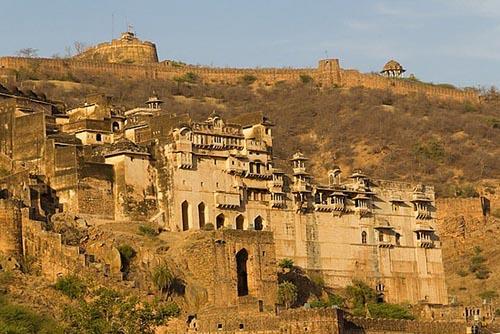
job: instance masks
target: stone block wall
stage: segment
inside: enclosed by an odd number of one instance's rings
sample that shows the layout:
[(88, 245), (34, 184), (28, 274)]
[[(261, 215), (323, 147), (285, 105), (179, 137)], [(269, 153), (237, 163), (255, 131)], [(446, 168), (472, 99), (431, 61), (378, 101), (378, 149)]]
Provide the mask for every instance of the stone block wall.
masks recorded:
[(19, 201), (8, 199), (0, 199), (0, 252), (4, 255), (10, 257), (20, 258), (22, 254), (22, 219), (21, 204)]
[[(135, 64), (109, 63), (92, 57), (88, 57), (83, 60), (77, 59), (57, 59), (6, 57), (0, 57), (0, 68), (4, 68), (18, 70), (22, 69), (27, 70), (41, 69), (45, 72), (59, 75), (84, 73), (97, 75), (108, 74), (124, 78), (145, 79), (172, 79), (190, 73), (198, 75), (201, 81), (211, 83), (226, 83), (233, 84), (241, 81), (244, 76), (254, 76), (259, 83), (269, 85), (282, 81), (293, 82), (300, 82), (302, 74), (309, 76), (324, 87), (363, 87), (377, 89), (387, 89), (399, 94), (421, 93), (433, 98), (478, 102), (480, 98), (476, 92), (436, 86), (423, 83), (412, 82), (405, 80), (388, 78), (374, 74), (367, 74), (354, 70), (341, 69), (338, 59), (329, 59), (321, 60), (317, 68), (304, 68), (300, 69), (278, 68), (247, 69), (227, 68), (214, 68), (188, 65), (182, 66), (176, 66), (169, 62), (149, 62), (141, 65)], [(139, 50), (134, 50), (131, 54), (140, 54)], [(110, 50), (114, 49), (110, 45)]]
[(446, 334), (462, 334), (466, 333), (466, 324), (462, 322), (437, 321), (429, 322), (406, 320), (380, 319), (376, 319), (352, 317), (348, 317), (345, 322), (345, 327), (342, 333), (349, 334)]

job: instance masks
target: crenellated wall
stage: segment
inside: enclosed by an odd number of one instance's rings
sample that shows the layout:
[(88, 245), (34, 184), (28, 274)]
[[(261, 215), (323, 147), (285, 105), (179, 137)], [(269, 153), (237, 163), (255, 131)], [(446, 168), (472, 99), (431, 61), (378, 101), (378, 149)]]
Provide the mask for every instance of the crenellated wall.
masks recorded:
[(61, 59), (6, 57), (0, 57), (0, 68), (17, 70), (40, 71), (44, 73), (62, 75), (84, 73), (93, 75), (108, 74), (124, 78), (145, 79), (172, 79), (191, 73), (197, 75), (201, 81), (211, 83), (235, 84), (241, 81), (244, 76), (253, 76), (260, 84), (271, 85), (282, 81), (293, 82), (300, 82), (305, 76), (309, 76), (317, 83), (324, 87), (363, 87), (377, 89), (388, 89), (397, 94), (421, 93), (434, 98), (478, 102), (480, 97), (473, 91), (456, 89), (400, 79), (388, 78), (375, 74), (366, 74), (355, 70), (341, 69), (338, 59), (330, 59), (320, 60), (317, 68), (252, 68), (217, 68), (187, 65), (177, 65), (168, 61), (158, 63), (147, 61), (143, 63), (116, 63), (108, 62), (92, 57), (82, 57), (85, 59)]

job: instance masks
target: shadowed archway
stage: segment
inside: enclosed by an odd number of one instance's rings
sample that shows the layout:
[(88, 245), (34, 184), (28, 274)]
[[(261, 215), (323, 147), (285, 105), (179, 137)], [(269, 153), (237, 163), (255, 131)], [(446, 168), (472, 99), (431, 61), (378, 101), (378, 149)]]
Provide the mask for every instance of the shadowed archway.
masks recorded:
[(243, 248), (236, 254), (237, 286), (238, 296), (245, 296), (249, 294), (248, 287), (248, 281), (247, 266), (248, 254), (247, 250)]

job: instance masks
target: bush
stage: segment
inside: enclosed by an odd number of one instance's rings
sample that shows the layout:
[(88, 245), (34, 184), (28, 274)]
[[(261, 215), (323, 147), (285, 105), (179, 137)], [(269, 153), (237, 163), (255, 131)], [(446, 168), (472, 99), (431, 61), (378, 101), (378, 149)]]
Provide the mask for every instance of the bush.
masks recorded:
[(308, 275), (311, 281), (317, 289), (323, 289), (325, 286), (325, 281), (323, 277), (320, 273), (312, 273)]
[(56, 334), (63, 333), (62, 329), (57, 324), (54, 320), (46, 316), (38, 314), (25, 307), (13, 304), (7, 301), (4, 297), (0, 297), (0, 333), (19, 334), (27, 334), (31, 333), (46, 334)]
[(370, 287), (362, 281), (358, 280), (353, 280), (353, 284), (346, 286), (346, 293), (355, 310), (356, 309), (364, 309), (364, 305), (371, 303), (375, 303), (377, 298), (377, 294), (375, 290)]
[(309, 75), (305, 74), (301, 74), (299, 78), (300, 78), (300, 81), (304, 84), (310, 83), (313, 82), (313, 78)]
[(474, 254), (471, 258), (469, 268), (470, 272), (474, 273), (476, 278), (479, 279), (486, 279), (489, 277), (490, 271), (486, 266), (484, 263), (486, 260), (482, 255), (481, 256), (482, 250), (479, 246), (475, 246), (474, 249)]
[(130, 263), (133, 257), (135, 257), (136, 253), (136, 252), (130, 245), (126, 244), (122, 244), (117, 248), (120, 254), (121, 262), (122, 263), (121, 270), (123, 272), (128, 272), (130, 268)]
[(141, 235), (150, 237), (154, 237), (158, 235), (159, 234), (157, 230), (150, 226), (141, 224), (138, 229), (138, 233)]
[(314, 301), (310, 303), (310, 307), (313, 308), (324, 308), (336, 306), (337, 307), (343, 307), (344, 305), (344, 299), (341, 297), (335, 294), (329, 294), (328, 296), (328, 300), (324, 300), (320, 299)]
[(497, 292), (498, 291), (492, 290), (488, 290), (480, 293), (479, 296), (481, 299), (486, 300), (492, 301), (492, 300), (497, 298), (499, 296)]
[(400, 319), (414, 320), (415, 318), (408, 308), (400, 305), (395, 304), (383, 303), (368, 303), (368, 308), (370, 315), (374, 318)]
[(157, 309), (157, 316), (162, 319), (174, 317), (178, 316), (180, 313), (180, 308), (177, 303), (173, 302), (168, 302), (170, 303), (159, 304), (156, 309)]
[(169, 293), (170, 295), (172, 284), (174, 281), (174, 276), (166, 264), (167, 263), (163, 263), (154, 268), (152, 274), (152, 280), (155, 286), (161, 295), (166, 292), (168, 297)]
[(66, 276), (58, 277), (55, 285), (55, 289), (61, 292), (72, 299), (74, 299), (82, 297), (86, 291), (86, 286), (80, 278), (75, 275), (70, 275)]
[(278, 265), (279, 265), (280, 268), (285, 269), (292, 269), (294, 265), (293, 259), (285, 258), (281, 260)]
[(296, 301), (298, 296), (298, 290), (296, 286), (292, 283), (288, 281), (279, 284), (278, 287), (278, 294), (277, 298), (278, 304), (284, 305), (286, 309), (290, 308)]
[(457, 275), (461, 276), (459, 277), (464, 277), (468, 275), (468, 272), (462, 269), (461, 269), (457, 271)]
[(189, 83), (195, 83), (199, 80), (199, 76), (197, 74), (190, 72), (188, 72), (181, 78), (185, 81)]
[(257, 77), (253, 75), (247, 74), (243, 76), (242, 77), (240, 81), (242, 81), (240, 82), (246, 85), (249, 85), (253, 83), (257, 80)]
[(481, 280), (489, 278), (490, 272), (486, 267), (478, 269), (475, 273), (475, 277), (478, 279), (482, 279)]

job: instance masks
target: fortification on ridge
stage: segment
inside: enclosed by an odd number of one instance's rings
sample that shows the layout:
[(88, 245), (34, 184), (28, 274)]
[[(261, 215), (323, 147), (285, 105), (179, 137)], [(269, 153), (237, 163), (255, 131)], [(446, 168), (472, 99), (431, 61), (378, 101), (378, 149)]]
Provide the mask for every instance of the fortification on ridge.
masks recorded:
[(305, 78), (324, 88), (333, 87), (345, 88), (360, 87), (389, 90), (397, 94), (423, 94), (433, 98), (476, 102), (480, 100), (477, 91), (429, 84), (403, 78), (399, 75), (386, 75), (383, 70), (381, 74), (373, 73), (367, 74), (351, 69), (341, 69), (339, 59), (326, 59), (320, 60), (316, 68), (220, 68), (188, 65), (167, 60), (159, 62), (154, 43), (139, 40), (133, 32), (125, 32), (120, 38), (107, 43), (101, 43), (72, 58), (65, 59), (32, 58), (10, 57), (0, 57), (0, 70), (12, 70), (16, 71), (35, 69), (42, 70), (46, 73), (58, 75), (82, 73), (100, 75), (112, 75), (123, 78), (146, 79), (173, 79), (181, 77), (187, 74), (195, 74), (201, 83), (234, 84), (242, 81), (246, 76), (251, 76), (257, 84), (266, 85), (272, 85), (281, 82), (300, 82)]

